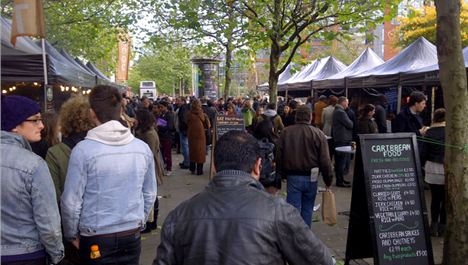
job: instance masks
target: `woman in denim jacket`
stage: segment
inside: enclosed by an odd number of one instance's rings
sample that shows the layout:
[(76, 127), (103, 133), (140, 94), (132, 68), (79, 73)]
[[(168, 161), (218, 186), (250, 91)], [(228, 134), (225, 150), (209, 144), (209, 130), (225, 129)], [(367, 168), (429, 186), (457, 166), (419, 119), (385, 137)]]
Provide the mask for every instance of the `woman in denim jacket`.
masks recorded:
[(53, 265), (62, 260), (64, 251), (59, 214), (54, 187), (48, 168), (44, 160), (32, 152), (29, 142), (36, 142), (41, 139), (42, 121), (38, 105), (30, 99), (20, 96), (2, 97), (1, 104), (2, 119), (1, 124), (1, 143), (0, 147), (1, 155), (1, 247), (1, 264), (15, 264), (20, 261), (22, 264), (45, 265), (47, 257)]

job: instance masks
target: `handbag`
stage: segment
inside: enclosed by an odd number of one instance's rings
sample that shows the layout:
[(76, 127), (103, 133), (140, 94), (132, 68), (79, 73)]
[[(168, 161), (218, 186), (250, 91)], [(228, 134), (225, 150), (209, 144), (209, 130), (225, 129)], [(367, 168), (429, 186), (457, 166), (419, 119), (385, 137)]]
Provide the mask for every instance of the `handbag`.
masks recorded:
[(322, 219), (324, 223), (330, 226), (336, 225), (337, 221), (337, 214), (334, 194), (331, 190), (327, 190), (323, 192), (322, 193), (322, 212), (321, 210), (322, 215)]
[(200, 118), (203, 124), (205, 136), (206, 145), (211, 145), (212, 143), (212, 133), (211, 129), (208, 124), (208, 119), (209, 119), (207, 115), (205, 113), (204, 116), (205, 120), (204, 121)]
[(212, 143), (212, 133), (210, 128), (206, 129), (205, 128), (205, 133), (206, 145), (211, 145)]

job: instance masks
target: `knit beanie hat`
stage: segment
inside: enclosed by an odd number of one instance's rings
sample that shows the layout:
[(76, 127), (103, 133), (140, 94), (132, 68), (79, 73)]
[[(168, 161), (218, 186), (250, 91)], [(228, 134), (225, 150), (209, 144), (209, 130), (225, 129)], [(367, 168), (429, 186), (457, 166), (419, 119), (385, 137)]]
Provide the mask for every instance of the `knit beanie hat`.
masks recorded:
[(27, 119), (27, 118), (40, 112), (40, 108), (36, 102), (24, 96), (13, 95), (11, 96), (1, 96), (1, 130), (10, 131)]

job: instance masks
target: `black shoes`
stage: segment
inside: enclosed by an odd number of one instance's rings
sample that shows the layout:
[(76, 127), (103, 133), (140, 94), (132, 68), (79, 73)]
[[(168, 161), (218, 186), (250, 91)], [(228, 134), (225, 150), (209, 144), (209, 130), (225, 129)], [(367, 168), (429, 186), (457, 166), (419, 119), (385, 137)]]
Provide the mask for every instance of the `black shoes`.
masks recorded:
[(182, 164), (184, 163), (179, 163), (180, 168), (183, 169), (189, 169), (189, 166)]

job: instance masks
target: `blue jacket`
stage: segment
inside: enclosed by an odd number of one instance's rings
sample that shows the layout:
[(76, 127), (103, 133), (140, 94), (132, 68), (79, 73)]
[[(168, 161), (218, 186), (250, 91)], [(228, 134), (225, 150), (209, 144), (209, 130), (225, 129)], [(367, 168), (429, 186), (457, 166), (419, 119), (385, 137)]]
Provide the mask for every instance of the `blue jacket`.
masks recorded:
[(1, 167), (1, 252), (2, 256), (18, 255), (32, 253), (45, 249), (53, 263), (57, 263), (63, 258), (64, 252), (59, 214), (54, 186), (47, 166), (44, 160), (32, 152), (29, 143), (20, 135), (1, 130), (1, 157), (0, 161)]
[(116, 121), (109, 121), (89, 131), (86, 138), (74, 147), (71, 154), (63, 193), (61, 199), (61, 206), (65, 238), (74, 239), (80, 235), (89, 236), (119, 232), (143, 227), (146, 222), (150, 210), (156, 198), (156, 185), (155, 166), (152, 152), (146, 143), (134, 137), (129, 130)]

